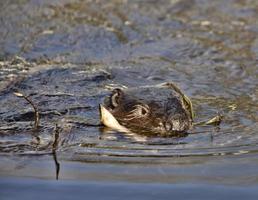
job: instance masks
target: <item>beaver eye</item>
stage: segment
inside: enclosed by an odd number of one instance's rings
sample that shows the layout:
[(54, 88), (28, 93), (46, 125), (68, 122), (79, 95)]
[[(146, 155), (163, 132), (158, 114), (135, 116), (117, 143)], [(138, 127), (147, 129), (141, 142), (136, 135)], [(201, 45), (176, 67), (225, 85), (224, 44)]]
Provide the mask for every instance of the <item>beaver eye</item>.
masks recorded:
[(144, 107), (142, 107), (141, 110), (141, 114), (143, 115), (147, 115), (148, 113), (148, 109)]
[(120, 89), (117, 89), (113, 90), (113, 92), (111, 96), (111, 104), (114, 108), (118, 106), (119, 102), (119, 100), (122, 94), (122, 90)]
[(149, 108), (146, 106), (141, 105), (137, 105), (136, 107), (136, 111), (137, 115), (142, 116), (147, 116), (149, 113)]

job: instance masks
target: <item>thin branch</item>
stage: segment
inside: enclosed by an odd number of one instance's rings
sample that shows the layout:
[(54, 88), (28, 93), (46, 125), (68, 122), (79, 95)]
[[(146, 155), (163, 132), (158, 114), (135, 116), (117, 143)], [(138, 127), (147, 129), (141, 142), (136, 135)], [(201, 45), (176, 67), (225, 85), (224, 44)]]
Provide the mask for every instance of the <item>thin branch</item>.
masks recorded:
[(60, 179), (59, 178), (60, 164), (57, 159), (56, 152), (57, 151), (53, 151), (53, 158), (55, 163), (56, 171), (56, 180)]
[(53, 158), (55, 163), (56, 171), (56, 179), (57, 181), (59, 177), (60, 165), (60, 164), (57, 159), (56, 151), (58, 147), (58, 142), (59, 136), (61, 129), (58, 125), (59, 124), (56, 124), (54, 132), (54, 140), (52, 146), (52, 150)]
[(15, 96), (24, 98), (33, 108), (34, 110), (34, 129), (37, 130), (39, 126), (39, 122), (40, 120), (38, 108), (36, 106), (30, 98), (19, 92), (14, 92), (14, 94)]
[(59, 124), (56, 124), (54, 132), (54, 139), (52, 147), (52, 150), (55, 151), (58, 147), (58, 142), (59, 136), (61, 129), (58, 125)]
[(220, 125), (221, 122), (224, 116), (220, 114), (219, 114), (214, 117), (208, 120), (203, 121), (194, 123), (194, 126), (201, 126), (212, 125), (216, 126)]
[(183, 99), (184, 103), (189, 111), (190, 113), (191, 120), (193, 121), (194, 117), (195, 117), (195, 113), (194, 112), (192, 103), (189, 97), (183, 93), (181, 89), (174, 83), (173, 82), (169, 82), (165, 84), (167, 86), (171, 88), (175, 91), (180, 95), (181, 95), (182, 99)]

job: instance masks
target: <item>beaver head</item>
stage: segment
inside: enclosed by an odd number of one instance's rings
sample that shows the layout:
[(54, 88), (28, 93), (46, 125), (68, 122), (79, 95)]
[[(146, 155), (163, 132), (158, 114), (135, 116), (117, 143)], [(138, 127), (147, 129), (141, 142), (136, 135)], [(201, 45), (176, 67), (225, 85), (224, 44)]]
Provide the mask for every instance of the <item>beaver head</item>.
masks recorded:
[[(176, 91), (167, 84), (163, 84), (158, 86), (151, 86), (134, 88), (122, 90), (123, 89), (114, 89), (110, 95), (104, 101), (104, 106), (113, 116), (118, 122), (122, 126), (131, 131), (135, 133), (141, 133), (151, 135), (163, 135), (167, 136), (171, 135), (175, 135), (176, 133), (185, 132), (191, 127), (192, 123), (191, 113), (188, 106), (185, 102), (181, 94)], [(109, 125), (104, 122), (105, 125), (109, 126)]]

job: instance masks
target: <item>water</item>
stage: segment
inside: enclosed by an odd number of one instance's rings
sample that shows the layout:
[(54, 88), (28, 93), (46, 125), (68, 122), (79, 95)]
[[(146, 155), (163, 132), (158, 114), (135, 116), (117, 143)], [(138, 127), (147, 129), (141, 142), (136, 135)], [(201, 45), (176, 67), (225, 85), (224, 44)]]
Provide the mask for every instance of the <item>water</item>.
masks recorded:
[[(258, 106), (257, 102), (258, 90), (257, 1), (222, 1), (110, 1), (106, 2), (57, 0), (53, 1), (24, 1), (4, 1), (0, 3), (0, 47), (0, 107), (0, 169), (1, 184), (0, 195), (11, 199), (7, 192), (20, 190), (20, 199), (27, 199), (28, 191), (21, 186), (21, 182), (31, 188), (32, 195), (36, 195), (40, 189), (49, 190), (49, 185), (54, 185), (66, 197), (68, 186), (73, 191), (81, 191), (79, 197), (86, 195), (79, 188), (89, 188), (88, 195), (98, 198), (116, 193), (116, 187), (121, 187), (120, 194), (127, 198), (126, 188), (135, 190), (135, 197), (173, 196), (180, 198), (181, 191), (189, 191), (188, 195), (194, 199), (207, 198), (217, 190), (223, 191), (215, 197), (223, 199), (227, 195), (233, 195), (232, 198), (242, 199), (242, 195), (250, 195), (248, 199), (257, 198), (258, 150)], [(142, 141), (137, 137), (121, 133), (106, 131), (99, 127), (98, 105), (112, 88), (117, 86), (132, 87), (157, 84), (173, 80), (192, 99), (196, 113), (196, 121), (205, 120), (219, 113), (223, 114), (224, 118), (220, 127), (195, 127), (186, 137), (176, 138), (163, 138), (155, 137)], [(34, 113), (32, 108), (24, 99), (14, 96), (12, 92), (17, 90), (30, 97), (37, 106), (41, 115), (39, 131), (33, 130)], [(53, 156), (52, 148), (56, 126), (59, 127), (58, 147)], [(53, 197), (55, 192), (43, 193), (47, 197)], [(109, 188), (102, 193), (97, 193), (98, 189)], [(57, 175), (58, 163), (60, 168), (58, 176), (59, 180), (55, 181)]]

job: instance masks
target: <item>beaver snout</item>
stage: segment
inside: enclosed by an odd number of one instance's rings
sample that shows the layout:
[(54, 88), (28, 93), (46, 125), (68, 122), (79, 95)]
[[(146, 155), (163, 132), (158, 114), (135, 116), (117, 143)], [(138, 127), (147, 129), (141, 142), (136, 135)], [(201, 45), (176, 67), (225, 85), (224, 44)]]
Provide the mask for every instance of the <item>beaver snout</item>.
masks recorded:
[(183, 97), (176, 91), (165, 85), (161, 86), (152, 86), (135, 88), (127, 89), (114, 89), (110, 95), (104, 101), (104, 105), (117, 121), (121, 125), (130, 131), (135, 133), (139, 133), (149, 135), (159, 135), (170, 136), (177, 135), (178, 132), (186, 132), (190, 128), (192, 121), (189, 112), (186, 107), (184, 101)]
[(183, 132), (189, 129), (191, 125), (189, 117), (188, 118), (187, 114), (176, 114), (169, 116), (166, 122), (165, 123), (165, 129), (169, 132)]

